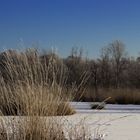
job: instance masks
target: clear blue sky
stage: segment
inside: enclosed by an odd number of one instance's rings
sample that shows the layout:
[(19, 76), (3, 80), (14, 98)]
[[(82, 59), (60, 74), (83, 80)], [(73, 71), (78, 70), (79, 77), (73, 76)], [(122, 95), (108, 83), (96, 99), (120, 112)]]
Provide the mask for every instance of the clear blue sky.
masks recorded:
[(0, 0), (0, 48), (17, 48), (23, 44), (28, 48), (33, 42), (34, 44), (39, 43), (40, 48), (45, 48), (56, 47), (61, 54), (65, 56), (69, 54), (69, 52), (73, 46), (83, 47), (86, 52), (87, 50), (90, 57), (94, 57), (98, 56), (101, 48), (105, 46), (112, 41), (117, 39), (122, 40), (125, 44), (129, 54), (133, 55), (137, 55), (140, 50), (140, 0)]

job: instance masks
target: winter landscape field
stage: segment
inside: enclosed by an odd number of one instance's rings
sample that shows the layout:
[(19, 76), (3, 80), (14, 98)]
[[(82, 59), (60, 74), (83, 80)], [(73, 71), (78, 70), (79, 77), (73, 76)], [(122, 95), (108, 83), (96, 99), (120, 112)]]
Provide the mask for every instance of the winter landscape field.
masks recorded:
[[(83, 139), (83, 133), (84, 135), (86, 134), (87, 135), (84, 139), (99, 140), (139, 140), (140, 135), (139, 133), (140, 125), (139, 127), (140, 119), (140, 105), (106, 105), (105, 109), (101, 110), (92, 110), (90, 107), (91, 103), (89, 101), (88, 103), (72, 102), (71, 105), (75, 108), (77, 113), (73, 115), (67, 116), (60, 116), (54, 117), (54, 120), (64, 120), (63, 123), (64, 131), (67, 137), (68, 131), (67, 133), (67, 129), (71, 130), (72, 129), (74, 130), (73, 135), (73, 140), (75, 135), (79, 139)], [(16, 117), (10, 116), (8, 117), (4, 117), (4, 120), (8, 122), (9, 121), (13, 122), (16, 124), (17, 120), (23, 120), (27, 117)], [(6, 125), (8, 133), (12, 133), (12, 126), (10, 125)], [(86, 130), (81, 130), (83, 126)], [(15, 117), (14, 121), (13, 120)]]
[(85, 118), (85, 124), (89, 127), (92, 134), (96, 134), (96, 138), (99, 139), (100, 139), (100, 135), (102, 140), (139, 140), (140, 134), (139, 135), (139, 130), (140, 128), (138, 124), (140, 123), (140, 105), (115, 105), (109, 104), (105, 106), (105, 109), (101, 110), (91, 110), (90, 108), (90, 104), (92, 103), (79, 103), (73, 102), (72, 105), (76, 108), (77, 112), (78, 113), (74, 115), (70, 118), (73, 120), (79, 120), (79, 118)]
[(140, 25), (140, 0), (0, 0), (0, 140), (140, 140)]
[[(65, 60), (61, 59), (58, 55), (53, 52), (49, 52), (42, 55), (38, 50), (31, 48), (24, 51), (10, 50), (2, 52), (0, 55), (1, 62), (0, 67), (0, 74), (1, 78), (0, 83), (1, 84), (0, 89), (1, 93), (0, 104), (1, 102), (0, 111), (1, 116), (0, 119), (1, 124), (0, 127), (0, 140), (7, 140), (9, 139), (14, 140), (39, 140), (37, 139), (46, 140), (86, 140), (110, 140), (139, 139), (139, 122), (140, 120), (139, 115), (140, 111), (139, 98), (139, 89), (134, 88), (130, 89), (127, 88), (121, 89), (122, 88), (112, 89), (113, 87), (106, 89), (100, 89), (99, 85), (93, 85), (94, 88), (89, 92), (89, 81), (92, 85), (92, 70), (95, 70), (89, 65), (93, 66), (87, 62), (93, 60), (87, 60), (86, 63), (89, 67), (88, 71), (82, 75), (83, 71), (75, 84), (72, 78), (77, 78), (70, 76), (67, 75), (74, 74), (73, 69), (78, 66), (80, 60), (84, 64), (83, 58), (78, 58), (81, 56), (74, 56), (70, 59)], [(130, 91), (134, 91), (131, 94), (134, 96), (130, 96)], [(121, 48), (121, 46), (115, 46), (115, 48)], [(80, 102), (83, 100), (86, 100), (89, 102)], [(75, 61), (79, 62), (75, 66)], [(70, 69), (72, 64), (73, 65), (72, 69)], [(107, 91), (108, 91), (110, 96), (108, 96)], [(91, 103), (87, 100), (92, 100)]]

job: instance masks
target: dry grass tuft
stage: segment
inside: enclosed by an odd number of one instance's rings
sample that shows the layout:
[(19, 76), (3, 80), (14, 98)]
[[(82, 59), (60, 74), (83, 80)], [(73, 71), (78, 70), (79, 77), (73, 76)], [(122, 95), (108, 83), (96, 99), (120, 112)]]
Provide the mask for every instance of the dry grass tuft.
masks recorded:
[[(65, 83), (66, 69), (63, 65), (62, 61), (60, 61), (58, 57), (54, 57), (54, 54), (50, 55), (47, 57), (40, 58), (39, 53), (35, 50), (30, 49), (24, 52), (20, 52), (12, 51), (4, 52), (1, 59), (0, 68), (0, 112), (1, 116), (0, 121), (0, 140), (69, 140), (89, 140), (86, 136), (86, 129), (81, 128), (81, 129), (72, 128), (64, 132), (65, 128), (64, 129), (65, 122), (64, 115), (70, 115), (75, 113), (75, 111), (68, 102), (71, 99), (67, 96), (66, 92), (73, 93), (73, 91), (77, 91), (73, 88), (71, 91), (67, 91), (65, 87)], [(7, 117), (8, 114), (11, 117)]]
[(28, 115), (46, 116), (59, 115), (67, 115), (72, 114), (75, 112), (74, 111), (67, 102), (69, 100), (68, 98), (64, 98), (65, 78), (66, 69), (64, 67), (62, 62), (57, 63), (58, 61), (56, 57), (50, 55), (48, 59), (47, 57), (41, 58), (37, 50), (34, 50), (31, 49), (24, 52), (9, 51), (4, 53), (0, 67), (0, 96), (1, 94), (0, 102), (1, 106), (0, 109), (4, 115), (21, 115), (19, 116)]
[[(65, 138), (61, 124), (61, 122), (58, 123), (58, 121), (50, 118), (48, 119), (49, 118), (31, 117), (27, 117), (17, 122), (13, 117), (13, 120), (9, 121), (6, 125), (4, 121), (3, 120), (3, 125), (0, 130), (0, 140), (9, 140), (7, 139), (14, 140), (65, 140)], [(10, 127), (8, 125), (9, 123)]]

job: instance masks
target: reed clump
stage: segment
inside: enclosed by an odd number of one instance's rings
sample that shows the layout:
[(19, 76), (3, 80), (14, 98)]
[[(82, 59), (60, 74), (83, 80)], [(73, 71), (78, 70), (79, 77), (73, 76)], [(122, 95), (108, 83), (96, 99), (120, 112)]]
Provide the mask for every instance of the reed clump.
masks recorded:
[(63, 115), (67, 115), (72, 114), (76, 111), (66, 102), (70, 99), (64, 95), (66, 69), (64, 66), (62, 61), (58, 57), (54, 57), (53, 53), (49, 57), (45, 57), (41, 58), (38, 51), (30, 49), (24, 52), (10, 51), (5, 52), (1, 54), (0, 73), (0, 92), (1, 96), (0, 101), (1, 106), (0, 109), (4, 115), (37, 115), (42, 116)]

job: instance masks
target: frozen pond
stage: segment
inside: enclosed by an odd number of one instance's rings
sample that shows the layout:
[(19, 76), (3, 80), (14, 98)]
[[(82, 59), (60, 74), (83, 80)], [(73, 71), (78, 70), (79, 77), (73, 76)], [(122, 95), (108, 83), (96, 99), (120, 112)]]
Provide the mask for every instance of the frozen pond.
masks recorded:
[(92, 131), (92, 133), (95, 133), (96, 129), (97, 128), (98, 128), (99, 134), (103, 134), (105, 136), (103, 140), (140, 140), (140, 132), (139, 134), (140, 126), (140, 105), (124, 105), (108, 104), (104, 107), (106, 108), (102, 110), (92, 110), (91, 108), (91, 104), (94, 102), (72, 102), (71, 105), (77, 110), (77, 114), (76, 114), (70, 119), (76, 120), (76, 118), (78, 118), (77, 121), (81, 118), (87, 117), (87, 119), (85, 119), (85, 123)]
[(71, 102), (70, 104), (75, 108), (77, 112), (82, 113), (96, 113), (94, 112), (99, 113), (140, 113), (140, 105), (132, 105), (130, 104), (126, 105), (110, 104), (106, 104), (104, 109), (100, 110), (95, 110), (91, 109), (91, 104), (92, 106), (93, 102)]

